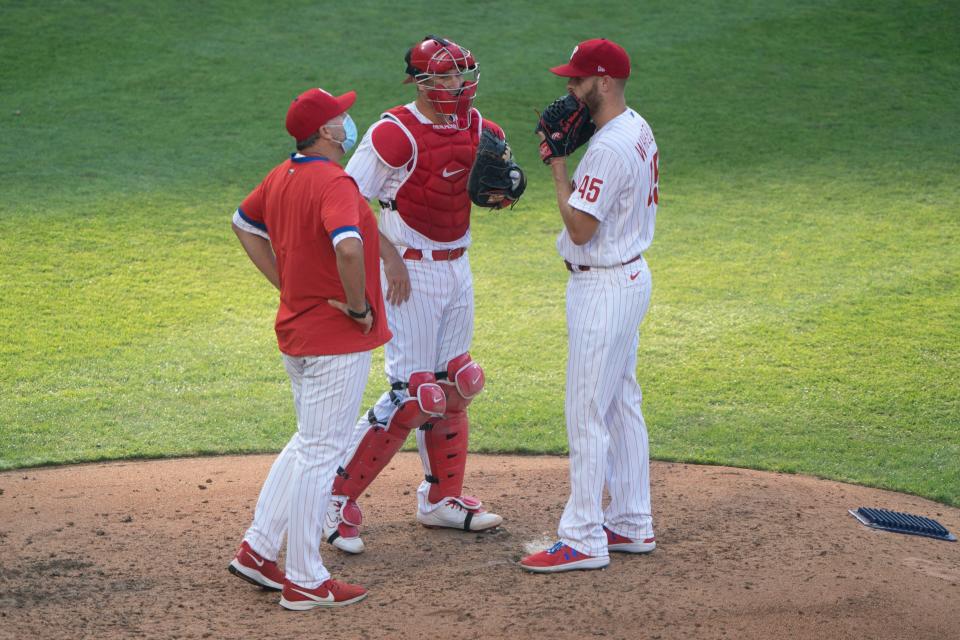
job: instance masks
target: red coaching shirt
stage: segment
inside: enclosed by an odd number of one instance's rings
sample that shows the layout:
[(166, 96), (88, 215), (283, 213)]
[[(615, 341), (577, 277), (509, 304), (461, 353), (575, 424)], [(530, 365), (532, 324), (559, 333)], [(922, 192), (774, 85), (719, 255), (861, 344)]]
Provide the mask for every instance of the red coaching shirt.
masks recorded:
[[(280, 301), (275, 326), (279, 347), (283, 353), (294, 356), (332, 355), (371, 350), (387, 342), (392, 337), (387, 325), (380, 283), (379, 240), (376, 219), (354, 182), (338, 164), (321, 157), (293, 156), (272, 170), (241, 204), (238, 213), (244, 221), (267, 233), (276, 256), (280, 282)], [(363, 241), (367, 300), (373, 309), (374, 321), (370, 334), (363, 335), (360, 325), (326, 302), (330, 298), (346, 301), (336, 262), (335, 243), (347, 237), (358, 237)]]

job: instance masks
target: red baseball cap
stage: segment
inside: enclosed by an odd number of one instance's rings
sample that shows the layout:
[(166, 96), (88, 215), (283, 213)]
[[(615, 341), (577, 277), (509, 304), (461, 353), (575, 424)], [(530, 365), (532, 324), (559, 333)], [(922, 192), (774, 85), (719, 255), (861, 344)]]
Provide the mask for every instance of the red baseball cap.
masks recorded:
[(304, 92), (294, 99), (288, 110), (286, 118), (286, 130), (298, 141), (306, 140), (331, 119), (345, 112), (354, 104), (356, 97), (355, 90), (336, 97), (321, 88), (314, 88)]
[(630, 59), (625, 50), (619, 45), (609, 40), (603, 38), (587, 40), (579, 43), (574, 49), (568, 63), (550, 69), (554, 74), (564, 77), (583, 77), (607, 75), (614, 78), (627, 78), (630, 74)]

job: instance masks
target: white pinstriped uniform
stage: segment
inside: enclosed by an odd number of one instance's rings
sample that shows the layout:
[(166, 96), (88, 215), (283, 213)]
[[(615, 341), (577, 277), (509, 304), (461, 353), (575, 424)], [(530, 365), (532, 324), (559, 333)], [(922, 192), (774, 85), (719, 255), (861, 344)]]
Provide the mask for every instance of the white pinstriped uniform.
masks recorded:
[[(396, 211), (382, 206), (379, 229), (402, 255), (406, 248), (423, 249), (425, 257), (419, 261), (404, 260), (410, 277), (411, 293), (409, 299), (398, 306), (387, 303), (387, 321), (394, 338), (385, 345), (385, 373), (391, 383), (408, 381), (412, 373), (445, 371), (450, 360), (468, 351), (472, 340), (474, 321), (473, 281), (467, 252), (457, 260), (433, 261), (430, 255), (431, 250), (469, 247), (471, 240), (469, 227), (461, 238), (446, 243), (430, 239), (407, 225)], [(384, 119), (372, 125), (366, 132), (345, 169), (354, 178), (363, 197), (387, 202), (394, 199), (416, 165), (416, 141), (410, 136), (414, 152), (413, 162), (399, 167), (391, 166), (379, 156), (372, 142), (372, 131), (388, 121)], [(377, 419), (385, 421), (396, 408), (387, 391), (379, 399), (373, 407)], [(431, 505), (426, 497), (431, 485), (424, 480), (418, 490), (418, 504), (422, 512), (428, 512), (439, 505)], [(426, 475), (432, 475), (422, 432), (417, 430), (417, 444)], [(365, 415), (356, 424), (353, 445), (354, 449), (370, 425)], [(412, 102), (404, 106), (423, 123), (431, 124)], [(385, 298), (388, 284), (381, 264), (381, 281)]]
[[(568, 279), (566, 307), (569, 345), (565, 406), (569, 450), (571, 493), (557, 531), (562, 541), (579, 552), (596, 557), (608, 556), (604, 524), (616, 533), (637, 540), (654, 536), (650, 499), (648, 435), (641, 409), (642, 395), (635, 376), (639, 326), (650, 304), (651, 274), (644, 259), (633, 260), (651, 245), (658, 199), (659, 155), (649, 124), (630, 108), (596, 132), (573, 176), (574, 191), (567, 203), (600, 220), (594, 237), (581, 247), (574, 244), (565, 228), (556, 242), (561, 257), (571, 264), (591, 267), (588, 271), (575, 268)], [(601, 508), (604, 483), (612, 498), (606, 509)]]
[[(332, 480), (345, 452), (351, 446), (354, 420), (359, 410), (371, 363), (371, 350), (341, 355), (298, 357), (283, 354), (284, 365), (290, 378), (297, 418), (297, 431), (273, 464), (259, 496), (252, 524), (243, 538), (265, 558), (277, 558), (286, 532), (289, 537), (285, 567), (286, 576), (292, 583), (312, 589), (331, 577), (320, 556), (323, 520), (330, 497)], [(301, 506), (291, 510), (290, 504)]]

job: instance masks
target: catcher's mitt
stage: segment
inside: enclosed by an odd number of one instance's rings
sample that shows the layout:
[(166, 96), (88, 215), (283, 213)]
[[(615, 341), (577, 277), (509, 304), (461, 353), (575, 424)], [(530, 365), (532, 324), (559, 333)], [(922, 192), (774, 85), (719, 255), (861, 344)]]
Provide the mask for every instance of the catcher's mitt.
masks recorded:
[(547, 106), (539, 118), (535, 133), (543, 133), (543, 139), (540, 144), (540, 156), (545, 164), (549, 164), (551, 158), (568, 156), (588, 141), (597, 128), (590, 118), (589, 110), (586, 105), (572, 94), (567, 94)]
[(502, 208), (514, 204), (525, 190), (526, 182), (524, 173), (514, 161), (508, 145), (490, 130), (484, 129), (481, 134), (475, 160), (468, 179), (467, 189), (473, 203), (483, 207)]

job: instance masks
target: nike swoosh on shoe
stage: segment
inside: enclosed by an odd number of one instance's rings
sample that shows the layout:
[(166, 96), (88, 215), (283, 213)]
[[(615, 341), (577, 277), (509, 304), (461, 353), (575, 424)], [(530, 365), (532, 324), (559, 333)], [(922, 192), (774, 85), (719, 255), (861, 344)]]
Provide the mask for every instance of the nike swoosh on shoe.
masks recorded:
[(291, 590), (304, 596), (312, 600), (319, 602), (333, 602), (335, 598), (332, 592), (328, 590), (328, 594), (325, 596), (320, 596), (310, 593), (299, 590), (300, 589), (291, 588)]

